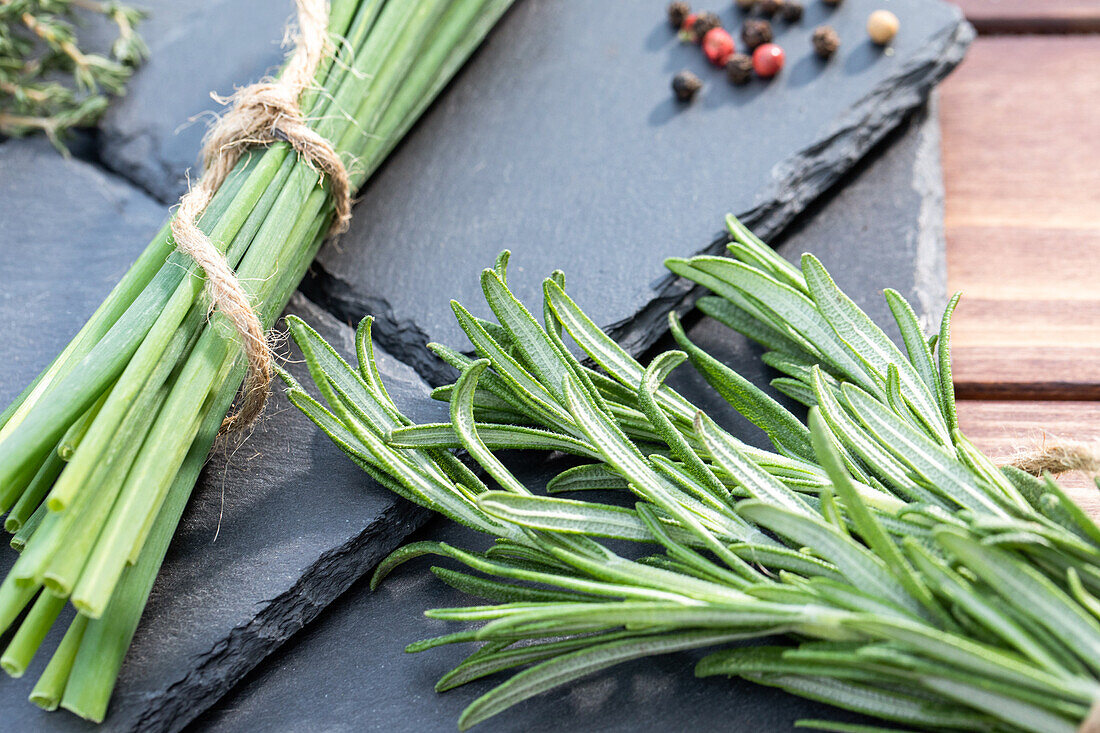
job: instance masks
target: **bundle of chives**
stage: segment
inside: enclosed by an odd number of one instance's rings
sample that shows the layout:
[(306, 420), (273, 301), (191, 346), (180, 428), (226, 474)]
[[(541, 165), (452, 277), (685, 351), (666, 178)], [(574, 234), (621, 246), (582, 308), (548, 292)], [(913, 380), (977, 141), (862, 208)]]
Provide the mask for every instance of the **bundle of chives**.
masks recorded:
[[(209, 318), (202, 270), (176, 249), (166, 224), (76, 337), (0, 417), (0, 510), (20, 556), (0, 586), (0, 634), (21, 621), (0, 658), (0, 666), (12, 676), (21, 676), (68, 599), (78, 612), (30, 697), (45, 709), (65, 708), (87, 719), (102, 721), (123, 658), (182, 511), (244, 375), (244, 361), (236, 334), (220, 313)], [(340, 51), (317, 68), (314, 88), (299, 101), (302, 114), (345, 160), (354, 190), (359, 188), (481, 41), (512, 0), (428, 0), (414, 4), (383, 0), (333, 0), (328, 25)], [(219, 189), (198, 223), (235, 271), (265, 329), (272, 327), (325, 237), (334, 211), (326, 181), (285, 143), (277, 143), (244, 156)]]

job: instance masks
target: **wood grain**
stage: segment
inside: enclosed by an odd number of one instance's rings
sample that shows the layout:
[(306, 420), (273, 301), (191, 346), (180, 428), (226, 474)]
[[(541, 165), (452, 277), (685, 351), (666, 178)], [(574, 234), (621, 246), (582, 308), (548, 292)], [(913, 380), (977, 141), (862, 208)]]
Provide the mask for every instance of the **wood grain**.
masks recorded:
[(949, 289), (965, 294), (954, 320), (955, 380), (960, 397), (992, 399), (1100, 399), (1100, 200), (1100, 120), (1094, 112), (1100, 93), (1100, 37), (1022, 37), (978, 38), (964, 64), (942, 85), (941, 112), (946, 199), (945, 214)]
[(1100, 223), (1100, 122), (1094, 110), (1100, 91), (1100, 36), (980, 37), (971, 47), (965, 61), (942, 85), (943, 164), (947, 197), (945, 214), (947, 227), (971, 226), (1022, 227), (1029, 229), (1095, 229)]
[[(959, 400), (958, 407), (960, 429), (997, 463), (1007, 463), (1016, 452), (1042, 446), (1044, 441), (1062, 438), (1086, 441), (1100, 439), (1100, 402), (1063, 402), (971, 401)], [(1095, 517), (1100, 517), (1100, 492), (1089, 476), (1078, 473), (1061, 476), (1060, 482), (1071, 494), (1075, 500)]]
[(1001, 33), (1084, 33), (1100, 31), (1100, 0), (954, 0), (962, 8), (968, 19), (982, 33), (990, 34)]

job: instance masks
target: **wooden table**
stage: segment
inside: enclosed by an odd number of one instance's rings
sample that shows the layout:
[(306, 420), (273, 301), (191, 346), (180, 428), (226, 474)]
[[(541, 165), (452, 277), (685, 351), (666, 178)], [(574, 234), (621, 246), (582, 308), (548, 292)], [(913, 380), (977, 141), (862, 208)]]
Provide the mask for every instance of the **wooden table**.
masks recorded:
[[(1090, 35), (1100, 30), (1100, 0), (958, 0), (980, 34), (962, 65), (940, 87), (949, 290), (965, 293), (954, 321), (955, 376), (962, 427), (996, 458), (1055, 436), (1082, 439), (1100, 437), (1100, 35)], [(1081, 503), (1100, 514), (1100, 494), (1085, 476), (1066, 476)]]

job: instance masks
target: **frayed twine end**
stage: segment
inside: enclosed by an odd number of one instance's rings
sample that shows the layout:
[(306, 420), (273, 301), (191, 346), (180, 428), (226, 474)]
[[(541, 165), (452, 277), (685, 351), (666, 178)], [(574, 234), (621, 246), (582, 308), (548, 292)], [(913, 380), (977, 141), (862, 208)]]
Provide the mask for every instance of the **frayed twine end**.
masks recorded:
[[(1046, 473), (1057, 475), (1069, 472), (1078, 471), (1094, 475), (1100, 474), (1100, 442), (1090, 442), (1067, 440), (1056, 440), (1039, 448), (1019, 453), (1009, 459), (1006, 464), (1035, 476), (1040, 476)], [(1096, 731), (1100, 733), (1100, 720)]]

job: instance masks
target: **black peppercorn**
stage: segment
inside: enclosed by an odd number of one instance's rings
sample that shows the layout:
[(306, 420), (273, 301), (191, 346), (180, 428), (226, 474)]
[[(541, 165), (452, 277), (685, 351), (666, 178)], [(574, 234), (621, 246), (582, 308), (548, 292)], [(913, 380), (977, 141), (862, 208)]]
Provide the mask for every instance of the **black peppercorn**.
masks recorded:
[(682, 102), (690, 102), (698, 91), (702, 86), (702, 82), (696, 75), (689, 71), (685, 70), (676, 74), (672, 81), (672, 88), (677, 99)]
[(757, 9), (765, 16), (770, 17), (782, 9), (784, 4), (783, 0), (759, 0), (756, 4)]
[(793, 23), (800, 21), (803, 15), (804, 8), (801, 3), (794, 0), (787, 0), (784, 4), (782, 10), (782, 16), (785, 21)]
[(696, 41), (700, 42), (707, 32), (714, 28), (721, 27), (721, 22), (718, 16), (712, 12), (701, 12), (696, 15), (696, 18), (690, 30)]
[(732, 83), (738, 85), (742, 85), (748, 82), (751, 78), (753, 67), (752, 59), (749, 55), (743, 54), (734, 54), (726, 64), (726, 71), (728, 80)]
[(836, 6), (840, 4), (841, 0), (823, 0), (823, 2), (827, 5), (832, 6)]
[(741, 37), (748, 49), (752, 50), (765, 43), (771, 42), (773, 38), (773, 32), (771, 24), (767, 20), (750, 19), (745, 21), (741, 33)]
[(748, 12), (752, 10), (758, 0), (735, 0), (736, 5), (744, 12)]
[(835, 29), (826, 25), (817, 27), (813, 32), (812, 37), (812, 44), (815, 52), (821, 59), (828, 59), (835, 53), (840, 44), (840, 39)]
[(674, 29), (679, 30), (682, 26), (686, 17), (691, 13), (690, 6), (687, 2), (678, 1), (669, 3), (667, 11), (669, 22)]

